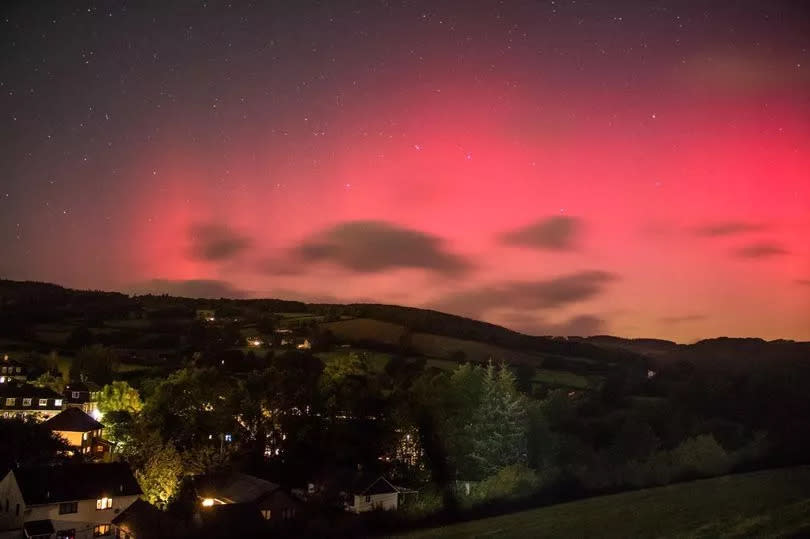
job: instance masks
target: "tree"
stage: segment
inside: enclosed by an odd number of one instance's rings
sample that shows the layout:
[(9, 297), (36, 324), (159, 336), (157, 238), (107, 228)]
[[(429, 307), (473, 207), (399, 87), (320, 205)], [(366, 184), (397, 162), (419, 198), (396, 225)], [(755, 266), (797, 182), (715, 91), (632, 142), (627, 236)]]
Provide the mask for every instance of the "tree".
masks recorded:
[(183, 474), (183, 463), (180, 453), (170, 444), (164, 444), (151, 454), (141, 469), (136, 470), (135, 474), (144, 495), (148, 502), (164, 510), (179, 492), (180, 480)]
[(475, 411), (471, 424), (466, 428), (472, 439), (470, 458), (476, 465), (476, 471), (487, 477), (504, 467), (514, 465), (525, 465), (527, 460), (526, 447), (527, 415), (524, 398), (516, 388), (515, 377), (509, 369), (502, 365), (497, 369), (490, 363), (487, 367), (483, 382), (483, 391), (479, 405)]
[(126, 381), (113, 381), (112, 383), (104, 386), (101, 391), (98, 402), (98, 408), (102, 413), (117, 412), (127, 412), (131, 414), (140, 412), (143, 406), (138, 391), (130, 386)]
[(45, 425), (34, 420), (22, 419), (3, 419), (0, 423), (0, 468), (4, 470), (17, 467), (49, 463), (69, 449), (66, 441), (56, 435)]
[(57, 393), (62, 394), (65, 386), (65, 382), (61, 375), (59, 376), (50, 371), (44, 373), (32, 382), (36, 387), (47, 388)]
[(74, 381), (85, 381), (89, 380), (98, 384), (107, 384), (111, 382), (119, 362), (118, 358), (114, 351), (109, 348), (97, 344), (87, 347), (81, 349), (72, 363), (70, 369), (70, 378)]

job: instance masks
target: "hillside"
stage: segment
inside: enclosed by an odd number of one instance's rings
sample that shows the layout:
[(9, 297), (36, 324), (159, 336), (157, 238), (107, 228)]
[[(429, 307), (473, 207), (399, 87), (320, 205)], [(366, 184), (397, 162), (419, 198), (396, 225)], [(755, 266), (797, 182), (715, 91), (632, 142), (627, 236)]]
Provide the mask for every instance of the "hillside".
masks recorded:
[(789, 468), (721, 477), (589, 499), (416, 532), (403, 536), (411, 539), (489, 537), (515, 538), (532, 537), (593, 537), (616, 538), (639, 537), (793, 537), (810, 535), (810, 467)]

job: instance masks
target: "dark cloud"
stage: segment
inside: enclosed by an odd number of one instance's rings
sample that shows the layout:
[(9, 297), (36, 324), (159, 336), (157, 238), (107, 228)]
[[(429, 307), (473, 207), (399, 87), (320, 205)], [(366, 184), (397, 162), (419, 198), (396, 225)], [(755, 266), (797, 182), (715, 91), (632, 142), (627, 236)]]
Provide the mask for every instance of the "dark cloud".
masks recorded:
[(704, 225), (694, 230), (697, 236), (712, 237), (729, 236), (761, 231), (765, 228), (762, 224), (736, 221), (728, 221)]
[(706, 315), (696, 314), (689, 314), (691, 315), (675, 316), (662, 317), (658, 319), (660, 322), (674, 324), (706, 320), (708, 318)]
[(561, 323), (550, 323), (539, 317), (520, 315), (506, 319), (505, 325), (517, 331), (530, 335), (557, 336), (588, 336), (604, 334), (606, 330), (605, 320), (594, 315), (583, 314), (573, 317)]
[(615, 275), (602, 271), (584, 271), (543, 281), (527, 282), (510, 282), (451, 294), (430, 305), (435, 309), (479, 318), (482, 313), (497, 308), (506, 308), (531, 310), (538, 309), (550, 309), (590, 299), (600, 294), (608, 283), (616, 279)]
[(248, 237), (244, 236), (224, 225), (208, 223), (210, 224), (196, 224), (189, 228), (189, 235), (192, 243), (191, 254), (196, 259), (208, 261), (224, 261), (234, 258), (251, 246), (252, 242)]
[(331, 262), (349, 270), (364, 273), (372, 273), (401, 268), (417, 268), (429, 270), (448, 275), (460, 275), (470, 269), (470, 264), (464, 258), (446, 251), (440, 238), (415, 230), (405, 228), (381, 221), (352, 221), (339, 224), (307, 240), (293, 250), (296, 258), (305, 262)]
[(773, 242), (758, 242), (739, 248), (733, 252), (738, 256), (744, 258), (766, 258), (788, 254), (788, 251), (778, 244)]
[(167, 294), (173, 296), (196, 298), (232, 298), (239, 299), (251, 296), (248, 292), (237, 288), (225, 281), (201, 279), (191, 280), (178, 280), (154, 279), (131, 287), (136, 294)]
[(556, 250), (569, 250), (574, 248), (582, 227), (581, 220), (575, 217), (563, 216), (553, 216), (522, 228), (507, 233), (501, 236), (502, 243), (509, 245)]

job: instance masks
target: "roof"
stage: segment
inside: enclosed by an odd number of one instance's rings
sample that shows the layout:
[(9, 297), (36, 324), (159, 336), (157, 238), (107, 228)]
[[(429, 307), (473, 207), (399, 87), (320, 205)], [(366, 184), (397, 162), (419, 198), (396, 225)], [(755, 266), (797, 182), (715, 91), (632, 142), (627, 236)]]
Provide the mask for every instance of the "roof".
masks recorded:
[(177, 519), (172, 517), (170, 513), (162, 511), (142, 499), (138, 499), (113, 519), (111, 523), (128, 533), (140, 538), (172, 538), (184, 535), (182, 531), (182, 523)]
[(103, 429), (103, 425), (78, 408), (71, 407), (66, 409), (44, 422), (45, 426), (54, 431), (81, 432), (86, 432)]
[(46, 519), (44, 520), (37, 520), (24, 523), (24, 530), (27, 537), (42, 535), (53, 534), (55, 530), (52, 524), (51, 520)]
[(219, 499), (236, 504), (254, 502), (267, 495), (279, 489), (279, 485), (251, 475), (239, 473), (202, 476), (195, 481), (198, 495), (202, 497)]
[(37, 398), (58, 399), (62, 399), (62, 396), (48, 388), (38, 387), (27, 383), (21, 384), (8, 383), (0, 385), (0, 398), (15, 397), (28, 397)]
[(46, 504), (97, 498), (104, 496), (112, 497), (121, 496), (140, 495), (141, 491), (128, 466), (124, 463), (88, 463), (84, 464), (71, 464), (59, 466), (44, 466), (20, 469), (13, 471), (26, 505)]
[(380, 476), (359, 493), (362, 495), (370, 495), (394, 493), (398, 493), (399, 489), (393, 485), (387, 480), (384, 477)]

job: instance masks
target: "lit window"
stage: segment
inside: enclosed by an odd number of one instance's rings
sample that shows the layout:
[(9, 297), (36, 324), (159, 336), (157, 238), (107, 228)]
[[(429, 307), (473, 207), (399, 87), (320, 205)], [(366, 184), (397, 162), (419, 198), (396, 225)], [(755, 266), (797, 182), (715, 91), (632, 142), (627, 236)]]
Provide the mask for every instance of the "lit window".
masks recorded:
[(103, 497), (104, 498), (97, 499), (97, 510), (103, 510), (110, 509), (112, 506), (112, 500), (111, 498)]
[(16, 367), (16, 373), (21, 373), (21, 367)]
[(231, 442), (232, 440), (232, 435), (230, 434), (225, 434), (225, 441), (227, 442)]
[(79, 397), (79, 392), (75, 391), (74, 390), (71, 394), (71, 398), (76, 399), (80, 398)]
[(27, 407), (30, 406), (31, 406), (32, 400), (31, 398), (23, 398), (23, 406)]
[(56, 407), (61, 407), (62, 405), (62, 399), (55, 399), (55, 401), (54, 402)]
[(88, 433), (86, 432), (84, 433), (83, 434), (83, 440), (87, 440), (88, 438)]
[(261, 512), (262, 515), (265, 520), (270, 520), (271, 518), (271, 510), (269, 509), (263, 509)]
[(214, 505), (214, 500), (211, 498), (204, 498), (202, 502), (202, 506), (206, 507), (210, 507)]
[(110, 534), (110, 524), (102, 524), (94, 527), (93, 532), (93, 537), (102, 537), (106, 536)]
[(6, 401), (6, 406), (14, 406), (15, 404), (16, 399), (14, 398), (7, 398)]
[(44, 407), (47, 406), (47, 399), (39, 399), (39, 405), (40, 407)]

